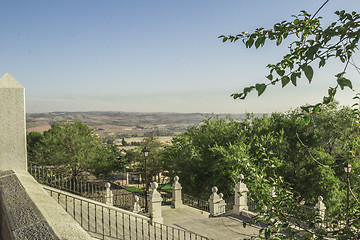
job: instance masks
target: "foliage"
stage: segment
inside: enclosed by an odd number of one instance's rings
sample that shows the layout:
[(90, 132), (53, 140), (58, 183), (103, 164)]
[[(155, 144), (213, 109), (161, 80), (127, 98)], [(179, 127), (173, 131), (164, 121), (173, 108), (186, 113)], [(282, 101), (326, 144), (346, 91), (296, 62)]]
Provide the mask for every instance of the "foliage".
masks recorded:
[(124, 188), (129, 191), (137, 193), (145, 192), (144, 191), (143, 189), (136, 188), (138, 187), (130, 186), (125, 186)]
[[(343, 169), (344, 162), (348, 161), (354, 166), (358, 166), (358, 159), (354, 153), (360, 150), (359, 124), (356, 116), (349, 107), (340, 107), (333, 103), (323, 107), (322, 111), (317, 114), (313, 114), (311, 123), (307, 124), (298, 117), (307, 113), (300, 109), (284, 113), (275, 113), (256, 118), (250, 115), (241, 121), (237, 121), (230, 119), (220, 119), (214, 116), (204, 121), (202, 125), (188, 129), (186, 132), (173, 138), (172, 144), (164, 149), (165, 165), (171, 176), (179, 175), (184, 192), (205, 199), (209, 198), (211, 187), (216, 186), (226, 197), (234, 194), (232, 189), (239, 173), (243, 173), (252, 189), (256, 194), (255, 202), (268, 206), (267, 198), (270, 188), (277, 185), (279, 197), (279, 204), (288, 204), (294, 218), (299, 204), (314, 206), (319, 196), (323, 196), (328, 212), (343, 212), (346, 198), (346, 176)], [(359, 182), (359, 169), (354, 167), (351, 182)], [(297, 216), (314, 224), (314, 213), (310, 216)], [(350, 198), (352, 209), (360, 209), (354, 198)], [(357, 185), (353, 183), (353, 192), (359, 197), (360, 191)], [(266, 189), (261, 193), (261, 189)]]
[(113, 145), (102, 144), (100, 140), (94, 132), (86, 125), (79, 121), (72, 122), (74, 123), (66, 122), (52, 124), (50, 129), (42, 134), (38, 133), (32, 132), (27, 135), (28, 149), (28, 160), (43, 165), (57, 166), (58, 171), (69, 172), (74, 179), (81, 173), (85, 171), (91, 172), (97, 176), (102, 175), (106, 175), (117, 168), (119, 165), (118, 161), (119, 153), (118, 149)]
[[(334, 12), (339, 19), (326, 27), (322, 27), (321, 22), (321, 17), (312, 16), (304, 10), (299, 15), (294, 17), (294, 21), (285, 21), (274, 24), (272, 29), (257, 28), (253, 33), (243, 32), (236, 35), (220, 36), (224, 42), (228, 41), (233, 42), (240, 40), (244, 43), (247, 48), (253, 47), (258, 48), (265, 45), (266, 40), (276, 41), (276, 45), (280, 45), (285, 38), (291, 37), (297, 39), (290, 44), (289, 48), (290, 52), (283, 57), (283, 59), (275, 64), (268, 64), (269, 74), (266, 78), (271, 82), (267, 83), (260, 83), (244, 88), (243, 93), (235, 93), (231, 95), (235, 99), (244, 99), (251, 91), (256, 90), (259, 96), (264, 92), (269, 85), (274, 85), (280, 83), (284, 87), (291, 82), (295, 87), (298, 80), (304, 75), (311, 84), (314, 74), (313, 66), (317, 63), (319, 68), (323, 67), (332, 59), (339, 60), (338, 65), (343, 64), (343, 71), (335, 74), (336, 83), (328, 91), (328, 96), (324, 97), (322, 103), (326, 104), (331, 102), (339, 88), (342, 90), (347, 87), (353, 89), (351, 80), (346, 78), (345, 75), (349, 64), (355, 65), (352, 61), (352, 56), (357, 49), (360, 36), (360, 16), (357, 12), (348, 13), (343, 10)], [(314, 111), (320, 104), (311, 107)]]
[(182, 184), (183, 191), (194, 196), (207, 199), (210, 195), (212, 186), (217, 186), (225, 195), (229, 195), (232, 191), (234, 184), (233, 178), (239, 170), (239, 160), (247, 157), (246, 152), (247, 148), (242, 140), (243, 134), (240, 124), (230, 118), (226, 119), (220, 119), (215, 116), (212, 116), (198, 127), (193, 127), (189, 129), (184, 133), (173, 138), (172, 145), (166, 147), (164, 151), (165, 167), (169, 172), (172, 177), (178, 175)]
[[(259, 212), (266, 207), (265, 215), (257, 217), (257, 221), (265, 221), (268, 225), (260, 230), (259, 239), (294, 239), (298, 238), (315, 239), (323, 239), (325, 235), (339, 239), (358, 239), (360, 226), (359, 215), (359, 202), (356, 198), (360, 193), (359, 188), (353, 183), (350, 213), (344, 207), (344, 203), (346, 184), (346, 178), (342, 167), (347, 160), (358, 167), (359, 133), (359, 111), (354, 112), (349, 109), (339, 109), (322, 106), (333, 102), (338, 89), (353, 88), (351, 80), (345, 77), (349, 63), (359, 70), (351, 58), (357, 49), (360, 36), (360, 15), (355, 12), (336, 11), (337, 21), (324, 28), (320, 23), (321, 17), (316, 17), (317, 13), (330, 0), (327, 0), (313, 16), (303, 11), (291, 21), (276, 23), (272, 29), (257, 28), (253, 33), (243, 32), (237, 35), (220, 36), (224, 42), (228, 41), (235, 42), (241, 39), (247, 48), (264, 46), (266, 40), (276, 41), (276, 45), (281, 45), (282, 41), (291, 36), (292, 41), (289, 47), (289, 53), (284, 56), (282, 60), (274, 64), (268, 64), (269, 73), (266, 77), (270, 83), (258, 83), (245, 88), (241, 93), (235, 93), (231, 96), (235, 99), (245, 99), (252, 90), (257, 91), (258, 96), (262, 95), (268, 86), (280, 84), (284, 87), (291, 83), (296, 87), (299, 79), (304, 75), (311, 84), (314, 74), (314, 66), (317, 62), (319, 68), (323, 67), (331, 60), (338, 61), (337, 65), (343, 65), (343, 71), (334, 73), (336, 81), (328, 90), (328, 96), (324, 97), (322, 103), (302, 107), (302, 109), (287, 115), (276, 114), (253, 121), (252, 131), (249, 138), (250, 152), (256, 167), (247, 168), (248, 184), (251, 191), (257, 193), (252, 196), (259, 205)], [(319, 220), (319, 216), (313, 213), (307, 215), (297, 208), (299, 202), (312, 203), (317, 195), (324, 195), (329, 211), (337, 209), (334, 213), (335, 221), (331, 222), (329, 228), (322, 229), (316, 228), (316, 224)], [(350, 182), (359, 182), (359, 172), (355, 167), (356, 173), (351, 174)], [(273, 186), (277, 187), (276, 197), (269, 197), (269, 189)], [(350, 223), (345, 228), (339, 225), (338, 218)], [(310, 113), (317, 113), (311, 117)], [(299, 121), (299, 117), (305, 119)], [(360, 99), (358, 94), (355, 98)]]
[[(140, 145), (136, 149), (132, 149), (126, 150), (126, 155), (125, 157), (126, 161), (130, 163), (133, 167), (135, 172), (141, 173), (143, 180), (147, 179), (148, 180), (147, 184), (150, 185), (151, 179), (156, 179), (154, 178), (163, 172), (163, 158), (161, 153), (164, 147), (162, 143), (155, 137), (146, 137)], [(142, 151), (145, 146), (150, 151), (148, 156), (146, 160), (146, 172), (148, 177), (146, 179), (145, 170), (145, 160)]]

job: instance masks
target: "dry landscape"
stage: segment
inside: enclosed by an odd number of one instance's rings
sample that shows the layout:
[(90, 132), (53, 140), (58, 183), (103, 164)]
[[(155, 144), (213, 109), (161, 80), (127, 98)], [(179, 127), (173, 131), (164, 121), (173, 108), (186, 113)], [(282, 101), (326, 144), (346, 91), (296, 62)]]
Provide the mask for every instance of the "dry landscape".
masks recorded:
[[(179, 113), (142, 113), (120, 112), (53, 112), (49, 113), (36, 113), (26, 114), (27, 128), (27, 132), (35, 131), (42, 132), (50, 129), (51, 124), (63, 121), (72, 121), (79, 120), (85, 123), (91, 128), (93, 128), (100, 137), (105, 138), (113, 138), (113, 139), (117, 145), (121, 145), (122, 138), (128, 143), (135, 142), (140, 142), (146, 136), (153, 135), (158, 136), (161, 141), (166, 142), (171, 141), (171, 138), (177, 134), (183, 132), (190, 127), (199, 125), (204, 120), (210, 117), (210, 114), (192, 113), (185, 114)], [(244, 117), (243, 113), (230, 116), (235, 119), (240, 119)], [(218, 117), (225, 117), (230, 115), (223, 114)]]

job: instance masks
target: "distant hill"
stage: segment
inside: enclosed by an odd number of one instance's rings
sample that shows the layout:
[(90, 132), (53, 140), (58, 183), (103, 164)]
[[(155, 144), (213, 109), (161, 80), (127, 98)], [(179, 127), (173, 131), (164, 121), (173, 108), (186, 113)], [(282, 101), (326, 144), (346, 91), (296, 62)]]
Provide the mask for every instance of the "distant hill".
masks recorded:
[[(198, 125), (204, 120), (210, 117), (212, 114), (192, 113), (149, 113), (127, 112), (52, 112), (48, 113), (32, 113), (26, 114), (27, 132), (34, 131), (44, 132), (42, 131), (49, 129), (51, 124), (56, 123), (66, 120), (73, 121), (77, 119), (85, 123), (96, 130), (99, 135), (103, 137), (111, 135), (131, 137), (132, 136), (143, 136), (147, 134), (153, 134), (157, 136), (172, 136), (178, 133), (183, 132), (189, 127)], [(224, 118), (228, 116), (239, 120), (245, 117), (245, 114), (217, 114), (218, 117)]]

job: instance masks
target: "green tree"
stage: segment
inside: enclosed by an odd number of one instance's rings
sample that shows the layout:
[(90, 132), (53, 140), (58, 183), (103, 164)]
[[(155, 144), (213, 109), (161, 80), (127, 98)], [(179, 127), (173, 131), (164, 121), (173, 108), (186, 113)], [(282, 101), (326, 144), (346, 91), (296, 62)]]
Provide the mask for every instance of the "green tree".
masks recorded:
[(213, 116), (206, 120), (199, 126), (188, 129), (185, 133), (177, 135), (172, 141), (172, 145), (166, 147), (164, 151), (165, 167), (169, 172), (171, 176), (179, 175), (185, 193), (203, 198), (207, 198), (211, 192), (212, 186), (217, 186), (225, 196), (229, 196), (233, 192), (234, 178), (240, 167), (242, 159), (247, 158), (247, 151), (248, 147), (244, 144), (243, 138), (244, 136), (243, 123), (238, 123), (230, 118), (226, 119), (221, 119), (215, 116)]
[(148, 183), (146, 184), (150, 185), (151, 181), (157, 177), (164, 171), (163, 164), (164, 160), (163, 157), (162, 152), (164, 148), (164, 144), (157, 139), (159, 138), (153, 137), (145, 137), (144, 139), (138, 147), (134, 149), (126, 150), (126, 154), (125, 158), (127, 162), (128, 162), (133, 166), (133, 170), (141, 174), (144, 181), (145, 179), (145, 160), (142, 151), (145, 146), (149, 150), (149, 154), (147, 158), (146, 169)]
[[(211, 186), (217, 186), (226, 197), (234, 194), (232, 189), (239, 173), (246, 175), (248, 184), (251, 189), (253, 200), (259, 204), (259, 212), (265, 206), (271, 206), (275, 209), (269, 214), (280, 222), (285, 222), (295, 217), (313, 226), (318, 219), (315, 212), (310, 211), (308, 215), (304, 214), (298, 206), (304, 204), (314, 206), (319, 196), (323, 196), (328, 211), (341, 213), (344, 209), (346, 196), (346, 184), (343, 167), (345, 160), (357, 166), (358, 158), (348, 158), (349, 149), (353, 149), (354, 153), (358, 151), (359, 125), (356, 117), (351, 109), (347, 107), (339, 107), (335, 104), (329, 104), (319, 113), (314, 115), (310, 123), (306, 124), (299, 116), (307, 113), (300, 109), (284, 113), (275, 113), (256, 118), (249, 115), (241, 121), (235, 121), (231, 119), (220, 119), (214, 116), (204, 121), (200, 126), (191, 128), (184, 133), (173, 138), (172, 145), (166, 147), (164, 151), (164, 163), (171, 176), (177, 175), (180, 177), (184, 192), (205, 199), (209, 198)], [(270, 189), (275, 186), (278, 188), (278, 198), (270, 198)], [(352, 183), (360, 180), (358, 174), (354, 173), (351, 177)], [(281, 215), (284, 208), (292, 210), (290, 215)], [(351, 203), (355, 212), (358, 207), (353, 197)], [(316, 233), (316, 228), (309, 231), (303, 230), (302, 234)], [(263, 220), (276, 225), (269, 217)], [(359, 193), (359, 189), (355, 186), (352, 191)], [(357, 219), (356, 214), (351, 218), (353, 222)]]
[[(303, 216), (300, 210), (295, 208), (299, 195), (305, 199), (310, 197), (303, 193), (309, 188), (306, 184), (304, 190), (291, 188), (296, 185), (295, 181), (302, 183), (301, 175), (307, 175), (307, 181), (317, 181), (320, 187), (321, 193), (334, 191), (340, 193), (342, 179), (341, 169), (345, 160), (355, 163), (357, 159), (355, 154), (358, 148), (357, 138), (358, 119), (354, 118), (355, 126), (349, 127), (348, 125), (341, 127), (337, 126), (342, 121), (331, 122), (331, 111), (322, 119), (318, 114), (311, 117), (313, 126), (309, 129), (310, 135), (306, 132), (299, 131), (298, 126), (292, 136), (288, 136), (285, 129), (280, 137), (288, 140), (284, 142), (295, 148), (298, 156), (302, 155), (306, 157), (301, 161), (290, 161), (294, 165), (291, 169), (298, 169), (293, 172), (294, 178), (291, 183), (282, 184), (282, 179), (280, 173), (285, 174), (290, 173), (286, 168), (290, 165), (277, 152), (273, 156), (274, 145), (271, 138), (252, 136), (255, 140), (260, 140), (260, 144), (256, 145), (256, 141), (251, 145), (252, 150), (263, 149), (266, 164), (262, 165), (265, 170), (261, 174), (248, 172), (250, 176), (267, 180), (249, 183), (260, 197), (255, 200), (267, 203), (261, 207), (268, 206), (270, 210), (264, 217), (259, 217), (258, 220), (264, 220), (270, 225), (262, 229), (259, 238), (294, 239), (298, 237), (311, 239), (324, 237), (328, 232), (324, 230), (316, 231), (315, 226), (316, 216)], [(276, 23), (272, 29), (257, 28), (253, 33), (243, 32), (237, 35), (220, 36), (224, 42), (228, 41), (235, 42), (241, 39), (247, 48), (264, 46), (266, 40), (275, 41), (278, 46), (287, 38), (291, 36), (295, 39), (289, 46), (290, 52), (284, 56), (282, 60), (274, 64), (268, 64), (269, 72), (268, 83), (258, 83), (245, 88), (241, 93), (235, 93), (231, 96), (235, 99), (245, 99), (248, 94), (255, 90), (259, 96), (271, 85), (281, 84), (283, 88), (291, 82), (295, 87), (302, 74), (311, 84), (314, 74), (314, 64), (318, 64), (319, 68), (323, 67), (331, 60), (338, 60), (338, 65), (342, 64), (345, 68), (340, 72), (334, 73), (336, 82), (329, 87), (328, 94), (321, 103), (302, 107), (305, 113), (301, 112), (299, 116), (305, 117), (305, 124), (310, 124), (310, 112), (319, 113), (325, 108), (320, 105), (332, 103), (338, 89), (353, 88), (351, 80), (345, 77), (349, 65), (354, 65), (357, 70), (358, 68), (351, 58), (357, 49), (360, 36), (360, 15), (355, 12), (335, 11), (338, 20), (323, 28), (320, 22), (321, 17), (315, 17), (320, 10), (330, 0), (326, 0), (315, 14), (311, 15), (303, 11), (291, 21)], [(329, 234), (341, 239), (358, 239), (360, 226), (359, 219), (359, 203), (356, 199), (357, 203), (352, 209), (350, 216), (345, 216), (352, 225), (345, 228), (339, 228)], [(290, 227), (290, 216), (302, 222), (309, 222), (308, 229), (298, 225), (298, 231)], [(276, 198), (270, 198), (265, 189), (269, 189), (269, 184), (278, 186), (278, 194)], [(344, 220), (344, 210), (336, 197), (328, 200), (335, 205), (340, 205), (337, 217)], [(295, 210), (285, 214), (281, 213), (283, 208)], [(289, 141), (294, 138), (294, 133), (297, 133), (298, 141)], [(263, 147), (264, 142), (271, 149)], [(298, 149), (297, 145), (301, 146), (304, 150)], [(288, 235), (284, 235), (284, 229)], [(289, 179), (289, 175), (285, 176)]]
[(29, 133), (27, 137), (28, 143), (29, 160), (42, 165), (53, 166), (57, 166), (57, 170), (70, 173), (74, 178), (78, 177), (82, 172), (87, 171), (99, 176), (100, 175), (106, 175), (113, 171), (120, 152), (114, 146), (110, 145), (102, 144), (101, 141), (94, 132), (86, 125), (79, 121), (72, 122), (74, 123), (66, 122), (52, 124), (49, 130), (44, 132), (43, 135), (36, 133)]

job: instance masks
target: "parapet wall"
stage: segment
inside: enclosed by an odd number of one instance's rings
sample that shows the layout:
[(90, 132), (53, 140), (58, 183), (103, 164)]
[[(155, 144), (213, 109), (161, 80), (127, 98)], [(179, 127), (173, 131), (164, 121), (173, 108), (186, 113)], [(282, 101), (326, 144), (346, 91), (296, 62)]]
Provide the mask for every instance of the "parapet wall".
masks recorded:
[(67, 214), (57, 202), (49, 196), (41, 186), (26, 171), (20, 171), (9, 170), (5, 171), (0, 171), (0, 221), (1, 239), (12, 240), (10, 239), (20, 240), (27, 239), (38, 240), (77, 239), (92, 239), (85, 230), (83, 230), (77, 222)]

